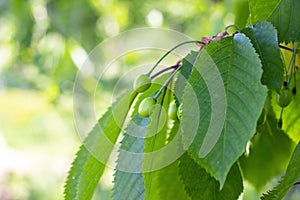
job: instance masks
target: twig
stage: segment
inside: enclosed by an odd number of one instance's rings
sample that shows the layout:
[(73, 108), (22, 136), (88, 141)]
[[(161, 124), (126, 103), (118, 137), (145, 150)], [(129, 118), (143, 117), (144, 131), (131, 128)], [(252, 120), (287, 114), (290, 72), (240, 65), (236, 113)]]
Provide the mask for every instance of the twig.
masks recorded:
[[(294, 52), (294, 50), (285, 46), (279, 44), (279, 47), (283, 49), (287, 50), (291, 52)], [(300, 52), (297, 50), (296, 49), (296, 54), (300, 56)]]
[(168, 67), (163, 69), (155, 74), (151, 76), (151, 79), (153, 79), (165, 72), (170, 70), (178, 68), (180, 65), (181, 61), (182, 60), (178, 61), (175, 65), (171, 66)]

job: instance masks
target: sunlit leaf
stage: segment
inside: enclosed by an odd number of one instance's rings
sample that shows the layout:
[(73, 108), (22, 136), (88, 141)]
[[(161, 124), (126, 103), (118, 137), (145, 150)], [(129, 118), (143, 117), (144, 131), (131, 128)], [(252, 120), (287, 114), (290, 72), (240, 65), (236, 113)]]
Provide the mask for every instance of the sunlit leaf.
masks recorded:
[[(179, 176), (178, 171), (178, 160), (175, 160), (181, 155), (179, 154), (176, 158), (177, 152), (175, 151), (179, 151), (180, 144), (180, 140), (178, 140), (178, 136), (180, 136), (180, 132), (179, 123), (177, 119), (170, 133), (168, 134), (166, 127), (161, 129), (155, 136), (146, 139), (145, 146), (145, 150), (146, 154), (150, 152), (156, 151), (157, 153), (152, 156), (146, 157), (147, 161), (144, 159), (143, 165), (149, 169), (154, 171), (147, 172), (143, 174), (144, 178), (144, 182), (146, 191), (145, 199), (162, 200), (185, 199), (189, 199), (185, 191), (182, 183)], [(148, 135), (152, 134), (151, 129), (149, 129)], [(154, 169), (152, 169), (148, 166), (152, 164)], [(152, 122), (149, 126), (156, 125)], [(168, 148), (168, 151), (164, 151), (164, 149)], [(168, 137), (168, 144), (167, 141), (167, 135)], [(149, 162), (149, 160), (153, 162)]]
[[(65, 188), (64, 195), (65, 193), (65, 199), (69, 199), (73, 200), (80, 199), (91, 199), (94, 191), (97, 185), (99, 180), (103, 173), (106, 165), (99, 161), (107, 161), (113, 148), (110, 144), (114, 144), (118, 137), (122, 127), (121, 126), (124, 121), (128, 111), (128, 102), (130, 95), (126, 95), (121, 98), (113, 104), (111, 108), (103, 115), (93, 129), (89, 134), (80, 148), (69, 172), (66, 183)], [(113, 114), (117, 110), (118, 115)]]
[(292, 157), (287, 168), (285, 175), (278, 185), (272, 190), (268, 192), (269, 193), (263, 195), (262, 199), (265, 200), (281, 200), (289, 190), (296, 182), (300, 177), (300, 143), (298, 143), (297, 147), (296, 147)]
[(249, 4), (248, 0), (239, 0), (234, 2), (234, 8), (233, 8), (235, 16), (234, 24), (238, 26), (240, 28), (245, 27), (247, 23), (247, 19), (249, 18)]
[[(251, 141), (250, 151), (248, 156), (243, 155), (240, 159), (240, 165), (243, 172), (244, 178), (248, 180), (250, 183), (256, 187), (257, 191), (260, 191), (266, 184), (269, 181), (274, 177), (280, 175), (286, 168), (290, 159), (294, 145), (290, 138), (282, 131), (277, 128), (277, 121), (272, 110), (268, 115), (265, 123), (261, 126), (259, 128), (255, 136)], [(281, 147), (279, 148), (273, 148), (275, 147)]]
[[(184, 188), (184, 185), (181, 180), (179, 173), (179, 160), (176, 160), (176, 161), (172, 163), (166, 167), (159, 170), (158, 169), (157, 180), (158, 184), (159, 199), (164, 200), (171, 200), (176, 199), (185, 200), (189, 200), (190, 198), (186, 192)], [(176, 134), (181, 134), (177, 131), (180, 131), (180, 126), (178, 122), (179, 121), (176, 121), (171, 131), (169, 141), (170, 141), (174, 138)]]

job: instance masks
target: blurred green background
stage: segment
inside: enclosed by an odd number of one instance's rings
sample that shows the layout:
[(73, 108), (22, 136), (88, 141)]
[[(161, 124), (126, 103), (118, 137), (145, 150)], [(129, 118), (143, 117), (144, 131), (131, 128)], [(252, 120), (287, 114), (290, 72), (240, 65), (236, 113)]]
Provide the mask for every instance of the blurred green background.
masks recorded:
[[(226, 25), (235, 23), (242, 27), (246, 24), (248, 13), (247, 0), (183, 0), (179, 1), (167, 0), (162, 1), (152, 0), (78, 0), (74, 1), (34, 0), (25, 1), (19, 0), (0, 0), (0, 196), (0, 200), (13, 199), (62, 199), (64, 182), (71, 162), (80, 144), (73, 118), (72, 88), (77, 71), (83, 61), (77, 58), (86, 56), (100, 42), (121, 32), (132, 28), (147, 27), (158, 27), (174, 29), (196, 39), (216, 34), (224, 29)], [(111, 184), (110, 180), (101, 182), (94, 199), (108, 199)], [(246, 192), (250, 199), (254, 199), (258, 197), (255, 190), (248, 186)]]

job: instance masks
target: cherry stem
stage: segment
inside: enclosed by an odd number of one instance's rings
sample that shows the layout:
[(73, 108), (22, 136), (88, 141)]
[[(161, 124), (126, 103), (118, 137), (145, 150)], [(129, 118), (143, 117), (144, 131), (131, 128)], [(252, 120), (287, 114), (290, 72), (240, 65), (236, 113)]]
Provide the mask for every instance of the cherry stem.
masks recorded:
[[(294, 66), (294, 71), (295, 69), (294, 74), (294, 86), (293, 90), (297, 91), (296, 90), (297, 84), (296, 69)], [(294, 95), (297, 93), (293, 91)]]
[(290, 63), (289, 69), (288, 70), (290, 71), (290, 75), (288, 81), (288, 87), (290, 83), (293, 75), (293, 73), (295, 70), (295, 64), (297, 51), (298, 43), (295, 44), (293, 44), (293, 52), (292, 57)]
[(282, 119), (283, 112), (284, 108), (282, 108), (280, 114), (280, 119)]
[(299, 181), (295, 183), (293, 184), (295, 185), (300, 185), (300, 181)]
[(168, 67), (163, 69), (155, 74), (151, 76), (151, 79), (153, 79), (167, 71), (178, 68), (180, 66), (181, 60), (179, 60), (175, 65), (171, 66)]
[(176, 73), (180, 68), (182, 65), (179, 65), (178, 67), (174, 69), (174, 70), (170, 75), (163, 85), (160, 89), (154, 96), (153, 98), (155, 99), (159, 99), (158, 98), (162, 92), (168, 85)]
[(281, 108), (280, 116), (278, 120), (278, 126), (280, 123), (280, 127), (278, 128), (282, 129), (282, 117), (284, 108)]
[[(293, 73), (294, 71), (294, 84), (293, 93), (295, 96), (296, 92), (297, 80), (296, 74), (297, 68), (294, 62)], [(298, 48), (298, 43), (296, 43), (296, 47)], [(296, 52), (297, 54), (297, 49)]]
[(300, 53), (297, 49), (296, 51), (292, 49), (285, 46), (279, 44), (279, 47), (283, 49), (287, 50), (291, 52), (295, 52), (296, 54), (300, 56)]
[(157, 66), (158, 66), (161, 61), (173, 51), (177, 48), (183, 45), (191, 43), (197, 43), (205, 45), (205, 43), (201, 41), (197, 40), (193, 40), (191, 41), (186, 41), (179, 44), (175, 46), (167, 52), (157, 61), (153, 67), (153, 68), (146, 74), (150, 76), (151, 74)]

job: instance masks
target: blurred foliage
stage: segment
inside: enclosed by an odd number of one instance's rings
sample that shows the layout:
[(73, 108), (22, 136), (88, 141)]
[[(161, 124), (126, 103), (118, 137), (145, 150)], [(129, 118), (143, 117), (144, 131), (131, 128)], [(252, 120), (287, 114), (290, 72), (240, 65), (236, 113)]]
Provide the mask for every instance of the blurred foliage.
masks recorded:
[[(247, 7), (247, 0), (185, 0), (179, 1), (167, 0), (163, 1), (149, 0), (87, 0), (66, 1), (50, 0), (31, 0), (27, 1), (13, 0), (0, 0), (0, 140), (3, 136), (5, 142), (0, 144), (0, 149), (5, 148), (9, 150), (0, 152), (0, 158), (7, 158), (0, 165), (0, 199), (62, 199), (62, 186), (73, 155), (79, 144), (73, 122), (72, 109), (72, 90), (77, 71), (83, 62), (86, 55), (97, 45), (106, 38), (111, 37), (121, 32), (132, 28), (147, 27), (151, 26), (172, 29), (182, 32), (193, 38), (198, 38), (215, 34), (224, 29), (226, 25), (233, 24), (235, 20), (239, 26), (245, 26), (248, 14), (239, 12), (241, 7)], [(109, 191), (109, 180), (101, 185), (102, 190), (97, 193), (104, 195), (102, 191)]]
[[(122, 31), (132, 28), (150, 26), (162, 27), (177, 30), (197, 39), (202, 36), (215, 34), (225, 28), (225, 24), (232, 24), (234, 21), (234, 9), (230, 9), (235, 4), (231, 1), (216, 1), (203, 0), (197, 1), (193, 0), (175, 1), (156, 1), (150, 0), (144, 1), (142, 5), (139, 0), (133, 0), (129, 1), (125, 0), (118, 1), (114, 0), (66, 1), (45, 1), (41, 0), (27, 1), (11, 0), (13, 1), (4, 1), (0, 4), (1, 40), (1, 69), (2, 81), (5, 86), (30, 89), (38, 89), (43, 90), (47, 88), (49, 84), (56, 84), (60, 92), (72, 91), (72, 84), (68, 84), (68, 81), (73, 81), (76, 73), (76, 68), (72, 54), (75, 50), (79, 48), (87, 52), (90, 51), (105, 38), (115, 35)], [(149, 18), (154, 10), (154, 14), (163, 16), (162, 22), (155, 22)]]

